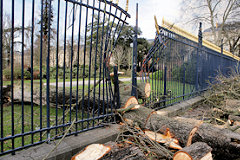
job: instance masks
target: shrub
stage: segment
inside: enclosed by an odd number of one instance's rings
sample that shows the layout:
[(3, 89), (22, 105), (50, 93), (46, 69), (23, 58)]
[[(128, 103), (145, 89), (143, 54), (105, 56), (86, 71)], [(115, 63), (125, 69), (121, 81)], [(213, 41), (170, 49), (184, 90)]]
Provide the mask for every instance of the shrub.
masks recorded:
[(7, 68), (3, 70), (3, 75), (6, 80), (10, 80), (11, 78), (11, 69), (9, 68)]
[(195, 83), (196, 71), (196, 63), (193, 61), (189, 61), (187, 62), (186, 62), (180, 66), (175, 66), (177, 67), (173, 68), (172, 73), (172, 78), (175, 80), (180, 80), (178, 81), (183, 82), (184, 80), (184, 69), (185, 67), (185, 83), (193, 84)]
[[(87, 65), (85, 65), (85, 78), (89, 76), (89, 66)], [(82, 74), (83, 73), (84, 65), (82, 65), (81, 68), (81, 72)], [(81, 74), (80, 77), (83, 77), (83, 75)]]
[(64, 74), (63, 68), (58, 68), (58, 78), (62, 79), (63, 77), (63, 72)]
[(159, 80), (163, 80), (163, 71), (161, 70), (154, 72), (149, 75), (149, 78), (152, 79), (153, 78), (154, 80), (156, 76), (157, 81), (159, 78)]
[(33, 71), (40, 71), (39, 66), (34, 66), (33, 69)]
[(25, 70), (24, 71), (24, 79), (30, 79), (31, 77), (31, 73), (29, 71)]
[[(11, 78), (11, 68), (7, 68), (3, 70), (3, 75), (6, 80), (10, 80)], [(21, 68), (15, 68), (13, 72), (13, 78), (16, 79), (21, 79)]]
[[(77, 78), (77, 67), (74, 67), (73, 70), (72, 74), (73, 78)], [(80, 71), (79, 74), (80, 76)], [(79, 70), (80, 70), (80, 69), (79, 68)]]
[(14, 71), (14, 79), (21, 79), (21, 75), (22, 71), (21, 68), (15, 68)]
[(124, 76), (130, 77), (132, 74), (132, 70), (130, 69), (126, 70), (122, 70), (120, 71), (124, 72)]

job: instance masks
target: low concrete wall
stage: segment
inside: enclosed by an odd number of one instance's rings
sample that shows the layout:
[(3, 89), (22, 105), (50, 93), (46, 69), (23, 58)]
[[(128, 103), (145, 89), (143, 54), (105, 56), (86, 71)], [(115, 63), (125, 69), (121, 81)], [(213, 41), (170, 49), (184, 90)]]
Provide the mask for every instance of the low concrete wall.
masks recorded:
[(176, 103), (176, 104), (157, 111), (158, 113), (159, 114), (165, 116), (171, 117), (176, 116), (181, 114), (185, 111), (193, 107), (194, 107), (194, 105), (202, 101), (204, 98), (200, 96), (198, 96), (196, 97), (185, 101), (179, 102), (181, 103)]
[[(65, 138), (60, 144), (54, 152), (49, 156), (47, 160), (70, 160), (73, 155), (77, 153), (85, 147), (90, 144), (97, 143), (105, 143), (109, 141), (114, 141), (117, 137), (119, 130), (120, 126), (115, 124), (114, 125), (110, 125), (107, 127), (100, 128), (81, 133), (77, 136), (70, 136)], [(44, 144), (33, 147), (17, 152), (16, 151), (16, 155), (8, 155), (0, 157), (0, 160), (42, 160), (55, 146), (58, 142), (60, 140), (55, 140), (57, 141), (52, 142), (49, 144)]]

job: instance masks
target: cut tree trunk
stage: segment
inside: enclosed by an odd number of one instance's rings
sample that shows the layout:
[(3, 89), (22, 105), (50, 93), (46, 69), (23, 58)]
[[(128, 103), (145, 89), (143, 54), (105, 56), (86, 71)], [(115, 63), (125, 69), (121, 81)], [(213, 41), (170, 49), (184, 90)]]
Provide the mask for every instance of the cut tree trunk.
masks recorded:
[(109, 146), (111, 147), (111, 151), (104, 156), (101, 160), (146, 160), (146, 158), (143, 152), (137, 147), (133, 145), (125, 143), (126, 144), (121, 143), (111, 142), (111, 141), (106, 143), (103, 145)]
[(151, 86), (150, 83), (148, 83), (140, 82), (142, 83), (138, 83), (137, 88), (138, 98), (146, 100), (145, 99), (149, 97), (150, 97), (151, 90)]
[[(151, 91), (151, 87), (150, 83), (140, 82), (139, 84), (138, 82), (137, 89), (138, 98), (139, 98), (144, 100), (150, 96)], [(131, 95), (132, 88), (132, 84), (121, 84), (119, 85), (120, 95), (126, 96), (129, 95)]]
[[(164, 133), (168, 127), (170, 131), (175, 137), (175, 138), (179, 140), (181, 146), (185, 146), (187, 142), (189, 135), (192, 130), (197, 124), (192, 121), (187, 121), (179, 119), (170, 118), (156, 114), (158, 112), (154, 112), (150, 109), (145, 107), (141, 107), (137, 109), (127, 112), (123, 116), (123, 118), (129, 120), (128, 122), (133, 122), (133, 124), (138, 124), (139, 127), (143, 129), (148, 129), (152, 131), (159, 131), (162, 133)], [(215, 155), (216, 159), (220, 158), (221, 159), (231, 159), (240, 157), (240, 134), (235, 133), (227, 129), (221, 129), (213, 126), (213, 125), (202, 123), (204, 124), (200, 125), (197, 131), (192, 138), (192, 142), (206, 142), (209, 146), (213, 148), (213, 154)]]
[(11, 91), (11, 85), (6, 85), (8, 86), (3, 86), (2, 91), (3, 104), (4, 103), (8, 103), (10, 100), (10, 96), (9, 92)]
[(138, 105), (136, 104), (138, 104), (138, 100), (133, 96), (121, 96), (120, 101), (120, 108), (126, 108), (131, 105), (134, 104)]
[(2, 93), (3, 97), (4, 96), (9, 92), (11, 91), (11, 85), (6, 85), (8, 86), (3, 86)]
[(109, 152), (110, 152), (111, 148), (108, 146), (107, 146), (100, 144), (92, 144), (90, 145), (85, 148), (79, 153), (74, 156), (71, 160), (94, 160), (101, 159), (103, 156)]
[(119, 84), (119, 85), (120, 99), (123, 94), (123, 96), (127, 96), (131, 95), (132, 88), (132, 84), (125, 84), (123, 83)]
[(207, 145), (206, 143), (201, 142), (197, 142), (193, 144), (180, 150), (174, 154), (173, 159), (174, 160), (212, 160), (212, 153), (211, 155), (212, 148)]
[(240, 117), (239, 116), (229, 115), (228, 118), (229, 120), (234, 121), (232, 122), (239, 121), (240, 123)]

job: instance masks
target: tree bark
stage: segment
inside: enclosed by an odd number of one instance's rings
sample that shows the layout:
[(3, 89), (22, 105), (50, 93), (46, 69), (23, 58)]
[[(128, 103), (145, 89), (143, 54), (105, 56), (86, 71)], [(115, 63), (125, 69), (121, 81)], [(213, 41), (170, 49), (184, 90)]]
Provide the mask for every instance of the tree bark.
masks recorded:
[[(126, 112), (123, 116), (124, 119), (131, 120), (128, 122), (133, 122), (133, 124), (137, 123), (141, 129), (148, 129), (154, 131), (159, 131), (164, 133), (168, 127), (170, 131), (175, 137), (175, 138), (179, 140), (181, 146), (185, 146), (187, 142), (189, 134), (196, 125), (193, 121), (187, 121), (179, 119), (165, 117), (157, 114), (157, 112), (154, 112), (150, 109), (145, 107), (141, 107), (136, 110), (133, 110), (129, 112)], [(207, 143), (211, 147), (213, 148), (213, 154), (215, 155), (216, 159), (220, 158), (221, 159), (232, 159), (240, 157), (240, 151), (239, 153), (240, 146), (239, 141), (240, 143), (240, 134), (235, 133), (227, 129), (221, 129), (209, 124), (205, 124), (200, 125), (197, 131), (194, 135), (192, 139), (193, 143), (198, 141)]]
[(120, 98), (123, 96), (127, 96), (131, 95), (132, 88), (132, 84), (126, 84), (123, 83), (119, 84), (119, 86)]
[(11, 99), (10, 100), (10, 96), (9, 92), (11, 92), (11, 86), (9, 85), (5, 86), (3, 86), (2, 92), (2, 96), (1, 94), (3, 101), (3, 103), (8, 103)]
[(151, 91), (151, 87), (150, 83), (146, 83), (143, 82), (139, 83), (138, 82), (137, 88), (138, 98), (143, 99), (144, 99), (144, 100), (150, 96)]
[(232, 122), (239, 121), (240, 123), (240, 117), (239, 116), (229, 115), (228, 118), (229, 120), (234, 121)]
[(134, 104), (138, 104), (138, 103), (137, 99), (133, 96), (121, 96), (120, 99), (120, 108), (126, 108), (131, 105)]
[[(138, 98), (139, 98), (144, 100), (150, 96), (151, 91), (151, 87), (150, 83), (140, 82), (139, 84), (138, 82), (137, 89)], [(125, 95), (123, 96), (130, 95), (131, 95), (132, 87), (132, 85), (130, 84), (120, 84), (119, 87), (120, 91), (120, 95)]]

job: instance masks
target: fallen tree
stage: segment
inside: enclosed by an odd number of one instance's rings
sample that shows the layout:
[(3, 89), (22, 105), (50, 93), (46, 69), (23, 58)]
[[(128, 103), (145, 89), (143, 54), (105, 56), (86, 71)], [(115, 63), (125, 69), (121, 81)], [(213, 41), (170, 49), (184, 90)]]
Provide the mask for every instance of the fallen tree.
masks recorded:
[[(164, 133), (168, 129), (180, 143), (180, 145), (185, 146), (187, 143), (189, 135), (193, 129), (196, 125), (196, 122), (192, 121), (188, 121), (175, 118), (170, 118), (156, 114), (158, 113), (146, 107), (138, 107), (140, 108), (124, 113), (123, 117), (127, 122), (140, 127), (142, 129), (147, 129), (152, 131)], [(192, 138), (193, 143), (196, 142), (204, 142), (208, 144), (213, 149), (213, 153), (216, 159), (232, 159), (240, 157), (240, 151), (239, 153), (240, 145), (240, 134), (235, 133), (227, 129), (221, 129), (216, 127), (212, 125), (203, 123), (198, 128), (198, 129), (195, 133)]]
[[(138, 98), (141, 99), (145, 100), (146, 99), (149, 97), (150, 97), (151, 90), (151, 86), (150, 83), (140, 82), (139, 84), (138, 82), (137, 88), (136, 86)], [(132, 84), (127, 84), (121, 83), (119, 86), (119, 90), (121, 97), (127, 96), (131, 95), (132, 88)]]

